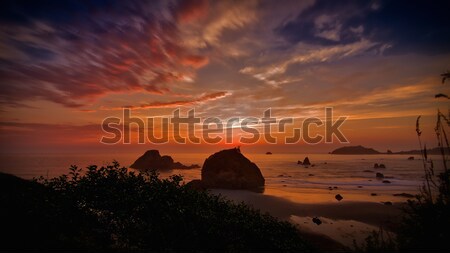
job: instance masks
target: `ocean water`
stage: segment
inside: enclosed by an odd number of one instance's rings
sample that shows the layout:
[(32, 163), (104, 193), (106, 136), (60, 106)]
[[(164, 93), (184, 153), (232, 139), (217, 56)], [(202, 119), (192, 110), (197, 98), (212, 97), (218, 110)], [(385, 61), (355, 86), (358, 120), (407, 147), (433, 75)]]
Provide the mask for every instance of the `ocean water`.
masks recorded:
[[(266, 186), (263, 194), (284, 198), (299, 203), (309, 203), (338, 202), (334, 197), (338, 193), (343, 196), (345, 201), (394, 202), (404, 202), (407, 198), (392, 196), (399, 193), (417, 194), (423, 182), (423, 171), (422, 162), (416, 154), (415, 160), (406, 160), (410, 155), (363, 155), (297, 154), (243, 154), (257, 164), (266, 180)], [(58, 176), (68, 172), (69, 165), (76, 165), (83, 167), (94, 164), (99, 165), (105, 165), (114, 160), (119, 161), (121, 165), (128, 166), (142, 154), (136, 153), (91, 154), (22, 154), (0, 155), (1, 166), (0, 171), (13, 174), (26, 179), (42, 176), (50, 178)], [(202, 153), (176, 153), (170, 155), (177, 161), (187, 165), (194, 164), (202, 165), (204, 161), (210, 154)], [(193, 179), (200, 179), (201, 169), (193, 169), (191, 170), (176, 170), (161, 173), (160, 177), (167, 177), (174, 174), (182, 175), (186, 183)], [(297, 164), (297, 160), (303, 160), (306, 155), (314, 166), (305, 167)], [(442, 167), (439, 155), (433, 158), (436, 172), (440, 171)], [(385, 178), (391, 183), (385, 183), (375, 177), (376, 172), (384, 173)], [(374, 163), (382, 163), (386, 165), (386, 169), (373, 169)], [(373, 192), (377, 196), (370, 196)]]

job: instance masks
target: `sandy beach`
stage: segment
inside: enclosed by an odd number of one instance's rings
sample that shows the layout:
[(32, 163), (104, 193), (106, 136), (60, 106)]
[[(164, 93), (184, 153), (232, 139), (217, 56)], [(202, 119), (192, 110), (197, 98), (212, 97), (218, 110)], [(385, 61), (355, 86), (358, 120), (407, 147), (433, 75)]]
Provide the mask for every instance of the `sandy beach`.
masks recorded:
[[(381, 228), (388, 231), (398, 223), (401, 218), (402, 211), (401, 209), (404, 204), (400, 202), (387, 205), (380, 203), (368, 202), (344, 201), (333, 203), (297, 203), (284, 198), (246, 191), (214, 189), (210, 192), (214, 194), (219, 194), (237, 203), (243, 202), (255, 208), (268, 213), (282, 220), (286, 220), (298, 225), (301, 231), (308, 234), (315, 234), (330, 238), (348, 247), (352, 247), (354, 239), (358, 244), (363, 243), (366, 236), (373, 230), (377, 231)], [(318, 217), (324, 223), (317, 225), (312, 222), (312, 217)]]

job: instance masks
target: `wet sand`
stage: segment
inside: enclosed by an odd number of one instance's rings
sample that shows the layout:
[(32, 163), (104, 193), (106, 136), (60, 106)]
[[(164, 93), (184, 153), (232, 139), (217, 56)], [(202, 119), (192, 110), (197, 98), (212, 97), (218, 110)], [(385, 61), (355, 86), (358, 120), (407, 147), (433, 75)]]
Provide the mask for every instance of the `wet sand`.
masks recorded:
[(302, 217), (307, 216), (314, 216), (325, 217), (336, 220), (355, 220), (377, 226), (398, 222), (402, 215), (401, 207), (405, 204), (399, 203), (394, 203), (391, 206), (380, 203), (368, 202), (354, 202), (344, 201), (333, 203), (296, 203), (289, 200), (278, 197), (272, 196), (246, 191), (215, 189), (210, 191), (215, 194), (220, 194), (231, 200), (238, 202), (244, 202), (249, 205), (264, 212), (267, 212), (274, 216), (287, 221), (293, 215)]
[[(255, 208), (268, 213), (282, 220), (286, 220), (298, 225), (303, 234), (310, 239), (318, 241), (320, 246), (321, 241), (332, 239), (345, 246), (350, 247), (354, 238), (358, 243), (363, 242), (365, 237), (372, 231), (382, 227), (386, 230), (392, 230), (401, 219), (403, 203), (393, 203), (393, 205), (385, 205), (381, 203), (343, 200), (339, 202), (331, 203), (297, 203), (284, 198), (257, 193), (246, 191), (233, 190), (213, 189), (210, 193), (219, 194), (237, 203), (243, 202)], [(319, 226), (312, 222), (312, 217), (317, 217), (325, 223)]]

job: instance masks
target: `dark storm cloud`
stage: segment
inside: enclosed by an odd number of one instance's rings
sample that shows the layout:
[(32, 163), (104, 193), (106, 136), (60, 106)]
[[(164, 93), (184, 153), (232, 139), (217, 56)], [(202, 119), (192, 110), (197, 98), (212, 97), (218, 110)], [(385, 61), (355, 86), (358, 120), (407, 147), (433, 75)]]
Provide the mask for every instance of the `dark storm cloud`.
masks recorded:
[(425, 53), (430, 54), (450, 52), (450, 16), (448, 12), (450, 5), (450, 1), (408, 1), (404, 0), (388, 1), (364, 1), (352, 0), (338, 1), (320, 0), (298, 15), (295, 19), (285, 23), (276, 28), (275, 32), (283, 37), (291, 43), (296, 43), (300, 42), (327, 46), (352, 43), (363, 38), (391, 46), (385, 52), (389, 54), (416, 53)]

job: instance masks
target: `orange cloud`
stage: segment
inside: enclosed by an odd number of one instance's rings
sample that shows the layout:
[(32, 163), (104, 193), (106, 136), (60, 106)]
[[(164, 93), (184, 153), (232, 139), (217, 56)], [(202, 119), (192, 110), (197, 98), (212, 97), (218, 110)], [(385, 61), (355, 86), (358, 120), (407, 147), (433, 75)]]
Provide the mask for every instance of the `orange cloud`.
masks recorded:
[(135, 110), (153, 108), (170, 108), (182, 106), (190, 106), (207, 102), (223, 98), (232, 94), (229, 92), (216, 92), (209, 94), (203, 95), (197, 98), (189, 100), (181, 100), (165, 102), (154, 102), (145, 104), (137, 105), (131, 105), (120, 107), (109, 108), (103, 107), (100, 109), (105, 110), (120, 110), (124, 108), (135, 109)]
[(184, 65), (189, 66), (191, 66), (195, 68), (200, 68), (208, 64), (209, 60), (208, 58), (203, 56), (190, 55), (181, 59), (181, 63)]

